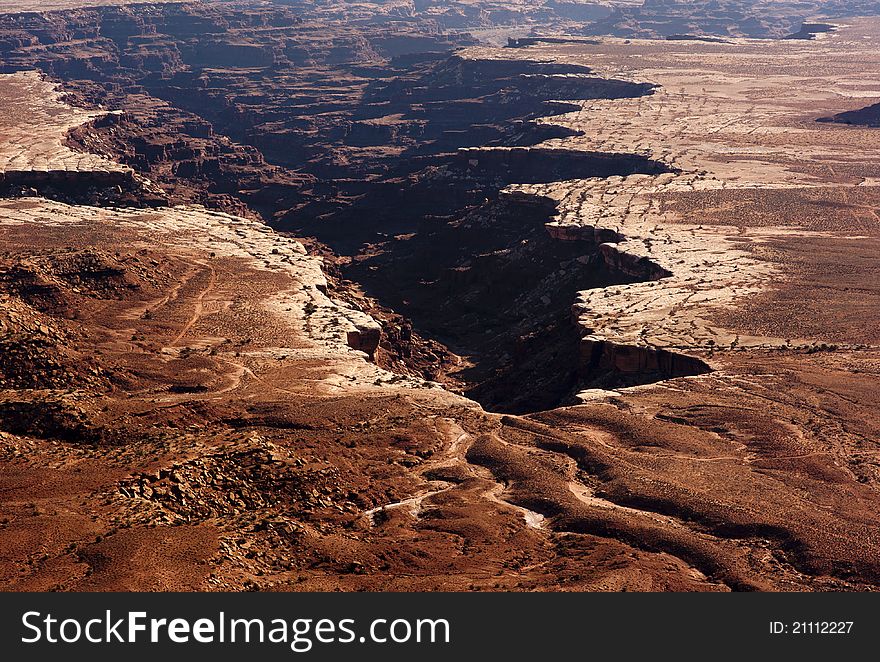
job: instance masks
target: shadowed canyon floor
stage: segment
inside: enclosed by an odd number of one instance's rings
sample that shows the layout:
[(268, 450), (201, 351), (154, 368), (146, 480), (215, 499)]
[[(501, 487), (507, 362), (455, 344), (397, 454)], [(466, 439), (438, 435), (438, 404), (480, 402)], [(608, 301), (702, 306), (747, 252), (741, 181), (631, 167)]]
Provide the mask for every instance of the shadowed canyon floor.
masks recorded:
[(3, 198), (0, 219), (0, 577), (10, 590), (871, 590), (880, 585), (880, 432), (875, 414), (879, 365), (880, 134), (866, 122), (847, 120), (880, 100), (880, 20), (839, 18), (834, 31), (814, 40), (652, 40), (539, 41), (506, 48), (480, 46), (465, 30), (436, 32), (414, 19), (403, 37), (383, 23), (339, 26), (334, 18), (278, 5), (174, 5), (0, 17)]

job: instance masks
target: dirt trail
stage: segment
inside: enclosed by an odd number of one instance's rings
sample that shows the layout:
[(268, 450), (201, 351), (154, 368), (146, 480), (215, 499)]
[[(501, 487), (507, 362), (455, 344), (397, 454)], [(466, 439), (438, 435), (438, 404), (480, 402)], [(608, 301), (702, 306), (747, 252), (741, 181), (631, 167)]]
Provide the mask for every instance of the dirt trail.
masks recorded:
[(217, 274), (215, 268), (211, 265), (205, 265), (210, 272), (209, 283), (197, 296), (195, 300), (195, 306), (193, 314), (187, 321), (179, 332), (170, 343), (171, 348), (177, 345), (203, 315), (205, 306), (205, 299), (214, 288), (217, 280)]

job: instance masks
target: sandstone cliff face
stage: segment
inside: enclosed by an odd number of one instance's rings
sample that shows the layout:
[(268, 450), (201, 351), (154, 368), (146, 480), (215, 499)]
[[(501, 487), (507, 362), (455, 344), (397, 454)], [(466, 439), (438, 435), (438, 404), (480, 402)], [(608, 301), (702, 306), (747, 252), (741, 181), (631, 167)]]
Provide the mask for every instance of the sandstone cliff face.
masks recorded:
[(647, 382), (708, 373), (712, 370), (707, 364), (699, 359), (665, 349), (616, 343), (597, 336), (585, 336), (581, 341), (580, 371), (586, 379), (594, 379), (596, 374), (603, 375), (618, 375), (622, 382), (628, 385), (641, 382)]

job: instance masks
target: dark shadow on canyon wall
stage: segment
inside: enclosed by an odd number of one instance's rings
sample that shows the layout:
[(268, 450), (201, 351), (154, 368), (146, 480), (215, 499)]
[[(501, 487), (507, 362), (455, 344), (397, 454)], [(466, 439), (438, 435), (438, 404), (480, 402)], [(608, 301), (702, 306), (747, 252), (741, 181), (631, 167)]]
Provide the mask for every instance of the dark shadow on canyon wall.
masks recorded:
[(857, 110), (848, 111), (837, 114), (830, 117), (825, 117), (817, 119), (818, 122), (865, 126), (872, 127), (880, 127), (880, 103), (876, 103)]
[(581, 241), (564, 242), (552, 239), (543, 226), (555, 212), (555, 202), (545, 198), (522, 195), (505, 195), (450, 217), (423, 217), (416, 232), (394, 236), (359, 253), (344, 274), (362, 285), (366, 291), (413, 321), (415, 328), (467, 359), (452, 375), (463, 383), (465, 393), (491, 411), (524, 412), (552, 408), (570, 397), (580, 378), (578, 359), (580, 335), (569, 310), (578, 290), (634, 281), (605, 267), (593, 242)]
[[(343, 276), (361, 285), (366, 293), (411, 320), (415, 329), (466, 359), (464, 364), (447, 369), (466, 394), (491, 410), (520, 414), (567, 404), (584, 379), (580, 333), (570, 310), (578, 291), (657, 277), (650, 269), (635, 277), (607, 262), (594, 239), (560, 240), (552, 237), (545, 226), (557, 214), (556, 203), (548, 198), (501, 191), (510, 183), (551, 183), (558, 180), (665, 171), (663, 164), (633, 155), (597, 154), (564, 150), (516, 149), (470, 149), (430, 160), (432, 165), (410, 177), (374, 186), (348, 208), (320, 217), (291, 214), (284, 221), (296, 225), (296, 234), (318, 237), (338, 254), (352, 257), (341, 269)], [(392, 349), (404, 363), (410, 348), (405, 345)]]
[(580, 385), (585, 388), (613, 389), (651, 384), (659, 381), (680, 377), (706, 374), (712, 371), (711, 367), (700, 359), (677, 351), (640, 345), (618, 343), (601, 338), (588, 336), (580, 340), (579, 368)]

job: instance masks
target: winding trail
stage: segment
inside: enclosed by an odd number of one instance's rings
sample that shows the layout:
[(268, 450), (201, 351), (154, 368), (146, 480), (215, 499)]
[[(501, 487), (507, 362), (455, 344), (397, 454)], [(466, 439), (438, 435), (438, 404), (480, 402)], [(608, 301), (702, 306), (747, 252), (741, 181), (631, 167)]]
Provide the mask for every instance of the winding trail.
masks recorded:
[(194, 311), (192, 315), (178, 334), (170, 343), (171, 347), (175, 346), (189, 331), (204, 314), (204, 301), (206, 296), (213, 290), (216, 285), (217, 276), (215, 268), (211, 265), (206, 265), (210, 271), (210, 278), (207, 286), (196, 298)]

